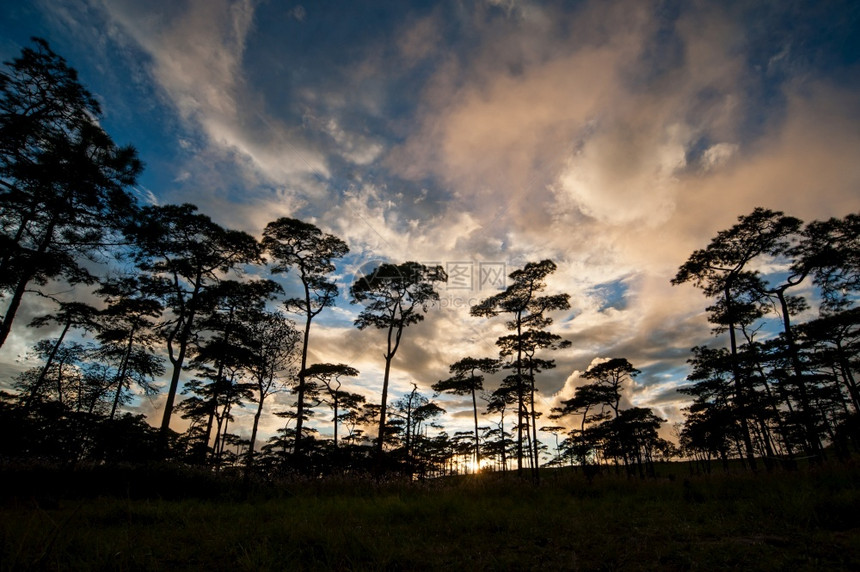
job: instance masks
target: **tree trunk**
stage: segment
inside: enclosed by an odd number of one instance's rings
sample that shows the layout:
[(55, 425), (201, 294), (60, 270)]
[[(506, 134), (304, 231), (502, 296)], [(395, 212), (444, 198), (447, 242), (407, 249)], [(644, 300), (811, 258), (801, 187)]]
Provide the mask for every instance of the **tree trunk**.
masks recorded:
[(48, 371), (52, 364), (58, 350), (61, 345), (64, 338), (71, 326), (71, 320), (68, 319), (61, 333), (53, 347), (44, 366), (41, 371), (39, 377), (30, 390), (29, 395), (24, 405), (25, 409), (29, 409), (43, 383)]
[(859, 392), (854, 378), (851, 372), (851, 368), (840, 341), (837, 340), (836, 344), (838, 360), (844, 383), (847, 387), (856, 413), (860, 413), (860, 392)]
[(517, 474), (521, 479), (523, 475), (523, 438), (522, 431), (524, 412), (524, 400), (523, 391), (522, 368), (522, 311), (517, 313), (516, 323), (517, 325), (517, 360), (516, 364), (517, 380), (518, 411), (517, 436)]
[(729, 317), (728, 329), (730, 337), (731, 363), (734, 381), (736, 397), (743, 442), (748, 463), (752, 471), (756, 471), (757, 468), (754, 451), (751, 440), (748, 422), (744, 382), (743, 382), (738, 361), (738, 357), (737, 342), (734, 321), (731, 314), (732, 310), (731, 305), (732, 300), (730, 290), (731, 281), (727, 279), (725, 283), (725, 293), (727, 308), (727, 313)]
[(160, 428), (160, 434), (163, 444), (166, 445), (167, 437), (180, 377), (185, 357), (187, 345), (187, 340), (179, 340), (179, 352), (175, 361), (171, 360), (174, 366), (166, 398), (162, 421)]
[(333, 434), (334, 448), (336, 449), (338, 446), (338, 405), (337, 390), (333, 399), (333, 414), (334, 412), (333, 421)]
[(477, 472), (480, 468), (481, 459), (480, 454), (478, 418), (475, 388), (473, 383), (471, 391), (473, 406), (475, 437), (475, 466)]
[(121, 393), (124, 386), (127, 373), (128, 363), (133, 345), (133, 340), (135, 332), (135, 328), (133, 327), (129, 334), (129, 341), (120, 364), (120, 369), (117, 376), (117, 390), (113, 402), (109, 419), (113, 420), (121, 397)]
[[(19, 308), (28, 284), (33, 278), (32, 272), (28, 274), (24, 273), (19, 279), (8, 306), (0, 327), (0, 347), (2, 347), (9, 335), (14, 318)], [(57, 222), (55, 213), (47, 228), (38, 248), (34, 254), (35, 259), (42, 257), (47, 251), (49, 245), (53, 239), (53, 233)]]
[(533, 466), (532, 471), (535, 484), (539, 484), (540, 480), (539, 467), (539, 443), (537, 439), (537, 435), (535, 403), (535, 383), (533, 370), (530, 367), (529, 376), (531, 405), (532, 436), (533, 458)]
[(382, 468), (384, 439), (388, 391), (390, 376), (390, 369), (392, 360), (399, 346), (404, 326), (402, 322), (396, 322), (393, 317), (388, 330), (387, 343), (387, 351), (384, 356), (385, 360), (385, 364), (381, 402), (380, 417), (376, 450), (377, 470), (378, 474), (381, 474)]
[(255, 443), (258, 430), (259, 421), (262, 413), (264, 402), (264, 396), (261, 395), (256, 412), (254, 417), (247, 455), (246, 466), (246, 475), (250, 474), (253, 467), (254, 456), (255, 452)]
[(784, 336), (794, 371), (795, 382), (799, 392), (804, 423), (810, 448), (810, 453), (815, 456), (817, 462), (822, 461), (822, 453), (819, 440), (815, 426), (814, 417), (803, 377), (802, 366), (790, 323), (789, 309), (785, 298), (783, 289), (777, 289), (776, 294), (781, 306), (783, 317)]
[(160, 438), (162, 449), (166, 450), (169, 428), (176, 395), (191, 333), (196, 312), (197, 297), (200, 291), (200, 282), (202, 278), (198, 276), (198, 281), (189, 303), (188, 315), (177, 340), (179, 347), (178, 355), (174, 358), (172, 351), (172, 342), (168, 342), (169, 356), (174, 366), (166, 399), (160, 431)]
[(303, 427), (304, 403), (304, 398), (306, 386), (305, 372), (307, 365), (307, 357), (309, 338), (309, 334), (313, 316), (308, 285), (303, 280), (306, 297), (306, 305), (305, 309), (307, 313), (305, 330), (304, 330), (300, 369), (298, 374), (297, 403), (297, 420), (295, 441), (293, 455), (296, 460), (298, 459), (300, 452)]
[(394, 355), (388, 354), (385, 358), (385, 364), (381, 402), (380, 416), (376, 449), (377, 467), (381, 472), (381, 467), (383, 451), (384, 433), (386, 418), (387, 396), (389, 383), (391, 362)]

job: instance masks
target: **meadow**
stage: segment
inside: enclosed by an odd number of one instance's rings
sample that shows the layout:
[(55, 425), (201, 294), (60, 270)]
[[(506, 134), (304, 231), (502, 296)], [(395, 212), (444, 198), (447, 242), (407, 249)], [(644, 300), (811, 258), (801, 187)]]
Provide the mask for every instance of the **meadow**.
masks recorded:
[(850, 464), (834, 464), (791, 472), (690, 474), (685, 465), (661, 466), (657, 478), (643, 480), (607, 473), (590, 482), (571, 470), (546, 472), (539, 487), (507, 475), (464, 476), (414, 483), (360, 479), (293, 480), (248, 488), (229, 479), (158, 468), (139, 472), (6, 470), (0, 514), (0, 570), (530, 570), (860, 570), (860, 469)]

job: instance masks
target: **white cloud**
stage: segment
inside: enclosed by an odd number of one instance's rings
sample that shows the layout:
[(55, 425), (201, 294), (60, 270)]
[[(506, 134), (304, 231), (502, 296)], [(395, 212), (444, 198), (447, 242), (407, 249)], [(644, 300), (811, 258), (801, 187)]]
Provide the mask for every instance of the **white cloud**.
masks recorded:
[(738, 151), (739, 147), (737, 144), (725, 143), (718, 143), (708, 148), (703, 154), (702, 162), (704, 170), (709, 171), (718, 168), (730, 160)]

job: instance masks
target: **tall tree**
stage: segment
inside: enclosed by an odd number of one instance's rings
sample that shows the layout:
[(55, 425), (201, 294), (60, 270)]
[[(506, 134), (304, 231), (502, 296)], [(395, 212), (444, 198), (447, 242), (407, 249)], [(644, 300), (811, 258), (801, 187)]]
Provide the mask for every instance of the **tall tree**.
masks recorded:
[(23, 298), (31, 284), (42, 286), (53, 280), (62, 280), (70, 284), (91, 283), (95, 280), (81, 260), (97, 257), (100, 249), (135, 209), (134, 199), (126, 189), (133, 184), (142, 167), (133, 147), (118, 147), (99, 125), (101, 110), (95, 98), (79, 83), (76, 72), (41, 39), (33, 38), (33, 48), (24, 48), (20, 57), (5, 63), (6, 69), (0, 73), (0, 253), (0, 294), (8, 298), (0, 327), (0, 347), (6, 341)]
[(239, 272), (244, 264), (261, 263), (259, 243), (246, 233), (226, 229), (215, 223), (207, 216), (199, 213), (193, 204), (145, 207), (136, 219), (125, 231), (136, 245), (132, 255), (145, 280), (150, 293), (159, 297), (172, 314), (159, 326), (167, 344), (168, 356), (173, 368), (160, 429), (163, 441), (167, 437), (180, 377), (197, 325), (198, 316), (206, 310), (205, 303), (213, 298), (206, 295), (208, 290), (215, 287), (231, 272)]
[(421, 439), (421, 425), (428, 420), (445, 412), (445, 410), (440, 407), (418, 391), (417, 385), (413, 383), (413, 390), (396, 401), (392, 405), (392, 416), (399, 417), (402, 421), (402, 427), (404, 459), (407, 469), (407, 474), (411, 478), (415, 471), (416, 451), (419, 447), (418, 443)]
[(749, 272), (748, 266), (757, 256), (784, 251), (787, 247), (786, 240), (787, 230), (796, 228), (797, 220), (777, 212), (757, 207), (750, 215), (738, 217), (738, 223), (726, 230), (720, 231), (705, 249), (696, 250), (681, 267), (672, 282), (673, 286), (690, 282), (712, 298), (721, 298), (721, 309), (718, 323), (724, 325), (729, 334), (730, 347), (737, 405), (740, 411), (741, 430), (748, 464), (755, 471), (756, 463), (748, 420), (747, 403), (751, 389), (742, 372), (738, 354), (737, 329), (743, 309), (736, 304), (738, 288), (742, 283), (757, 280), (757, 274)]
[(436, 392), (440, 393), (444, 392), (456, 395), (470, 395), (472, 401), (475, 437), (475, 466), (478, 470), (481, 466), (480, 445), (480, 436), (479, 432), (476, 393), (483, 389), (484, 377), (476, 372), (491, 374), (498, 372), (500, 365), (499, 360), (491, 358), (478, 358), (466, 357), (452, 364), (449, 369), (452, 376), (433, 384), (432, 389)]
[(250, 362), (247, 367), (253, 381), (257, 403), (246, 462), (249, 472), (253, 465), (256, 438), (265, 400), (268, 396), (281, 390), (288, 380), (294, 375), (297, 349), (299, 342), (299, 334), (294, 323), (279, 312), (259, 312), (255, 319), (250, 320), (245, 331), (243, 342), (250, 350)]
[(18, 376), (14, 385), (24, 397), (24, 403), (27, 409), (31, 409), (40, 402), (46, 399), (71, 408), (75, 401), (80, 401), (81, 385), (84, 378), (82, 372), (88, 358), (92, 351), (92, 346), (73, 342), (67, 342), (57, 345), (55, 340), (47, 339), (36, 343), (34, 347), (35, 354), (47, 363), (50, 355), (50, 366), (33, 368), (23, 372)]
[(333, 235), (325, 233), (312, 224), (290, 218), (281, 218), (268, 224), (264, 232), (262, 243), (266, 251), (274, 258), (273, 273), (285, 273), (294, 268), (302, 286), (304, 295), (285, 301), (286, 308), (304, 315), (305, 321), (297, 389), (298, 406), (294, 456), (298, 457), (300, 452), (305, 398), (309, 339), (312, 320), (325, 308), (334, 304), (338, 291), (337, 287), (328, 277), (335, 269), (333, 260), (344, 256), (350, 251), (345, 242)]
[[(569, 309), (569, 294), (539, 295), (546, 287), (545, 278), (558, 268), (550, 259), (539, 262), (526, 264), (523, 269), (513, 271), (509, 276), (511, 283), (505, 290), (482, 301), (471, 308), (471, 315), (479, 317), (494, 317), (504, 313), (511, 316), (505, 327), (513, 334), (500, 338), (497, 343), (502, 357), (509, 357), (512, 361), (505, 366), (514, 371), (511, 381), (516, 390), (518, 410), (517, 447), (517, 473), (523, 475), (523, 427), (529, 415), (529, 405), (531, 405), (531, 427), (535, 426), (534, 393), (535, 389), (533, 371), (537, 364), (530, 355), (540, 347), (562, 347), (561, 338), (550, 333), (547, 337), (537, 332), (547, 333), (542, 331), (553, 322), (546, 312)], [(533, 478), (539, 478), (536, 431), (534, 431), (530, 456), (533, 460)]]
[(192, 365), (202, 372), (202, 376), (210, 382), (206, 392), (209, 398), (207, 423), (203, 437), (201, 450), (205, 452), (209, 446), (213, 424), (219, 405), (220, 392), (230, 392), (228, 371), (237, 372), (247, 369), (254, 359), (252, 349), (243, 342), (256, 320), (260, 319), (266, 303), (274, 299), (275, 295), (283, 290), (274, 281), (257, 279), (242, 282), (235, 280), (223, 280), (206, 291), (203, 305), (207, 310), (200, 315), (200, 328), (207, 333), (197, 338), (196, 345), (196, 354), (192, 360)]
[[(550, 418), (559, 418), (573, 414), (581, 415), (580, 426), (579, 430), (571, 431), (570, 436), (571, 451), (579, 460), (580, 464), (584, 467), (588, 464), (588, 458), (595, 446), (589, 439), (590, 435), (586, 430), (586, 426), (593, 423), (605, 421), (609, 414), (604, 412), (604, 408), (613, 403), (617, 404), (620, 400), (615, 389), (609, 386), (593, 383), (580, 386), (575, 389), (573, 398), (561, 401), (561, 407), (552, 408), (553, 413)], [(594, 414), (598, 407), (602, 408)]]
[(377, 461), (381, 464), (384, 445), (387, 399), (392, 361), (400, 345), (404, 328), (422, 321), (431, 304), (439, 300), (439, 295), (434, 286), (435, 282), (445, 282), (448, 276), (440, 265), (430, 267), (414, 262), (406, 262), (398, 265), (386, 263), (382, 264), (366, 275), (359, 277), (351, 287), (352, 303), (365, 305), (354, 324), (361, 330), (370, 327), (387, 330), (386, 349), (383, 355), (385, 362), (377, 443)]
[(501, 466), (503, 471), (507, 471), (507, 458), (508, 450), (512, 442), (509, 438), (509, 434), (505, 429), (505, 415), (508, 405), (512, 405), (517, 402), (516, 387), (507, 382), (511, 376), (506, 376), (498, 388), (488, 395), (482, 395), (482, 398), (487, 402), (486, 413), (499, 413), (499, 422), (495, 425), (498, 427), (487, 432), (485, 436), (485, 451), (488, 437), (497, 437), (496, 441), (490, 444), (501, 459)]

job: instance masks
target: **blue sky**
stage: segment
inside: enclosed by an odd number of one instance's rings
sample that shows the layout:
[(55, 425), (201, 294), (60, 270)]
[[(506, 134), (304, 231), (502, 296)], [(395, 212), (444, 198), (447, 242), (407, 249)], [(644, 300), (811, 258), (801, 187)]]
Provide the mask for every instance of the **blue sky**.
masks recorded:
[[(860, 5), (851, 1), (673, 2), (625, 1), (537, 2), (510, 0), (419, 2), (325, 2), (36, 0), (0, 4), (0, 58), (14, 58), (32, 35), (43, 37), (79, 71), (82, 81), (102, 100), (105, 127), (117, 142), (134, 144), (147, 166), (137, 190), (145, 201), (194, 203), (218, 222), (259, 236), (267, 222), (283, 215), (306, 219), (347, 240), (352, 252), (337, 271), (346, 285), (357, 268), (380, 259), (465, 264), (476, 274), (470, 288), (444, 290), (444, 304), (408, 333), (395, 363), (394, 392), (407, 391), (414, 380), (423, 389), (447, 374), (447, 365), (466, 355), (491, 355), (502, 325), (468, 317), (467, 305), (493, 292), (479, 283), (480, 265), (504, 264), (509, 271), (529, 261), (551, 258), (559, 265), (549, 290), (571, 293), (573, 311), (556, 317), (556, 331), (573, 341), (573, 348), (555, 354), (559, 366), (539, 380), (545, 409), (569, 396), (594, 358), (626, 357), (643, 372), (628, 399), (677, 421), (683, 401), (672, 389), (683, 380), (691, 346), (712, 342), (703, 311), (708, 302), (691, 286), (672, 287), (669, 282), (688, 255), (756, 206), (778, 209), (806, 220), (844, 215), (860, 207), (860, 40)], [(344, 303), (324, 317), (312, 336), (314, 360), (350, 362), (363, 373), (356, 383), (371, 397), (379, 391), (382, 337), (349, 327), (357, 309)], [(20, 328), (0, 358), (9, 364), (42, 334)], [(448, 400), (449, 421), (468, 423), (468, 404)]]

